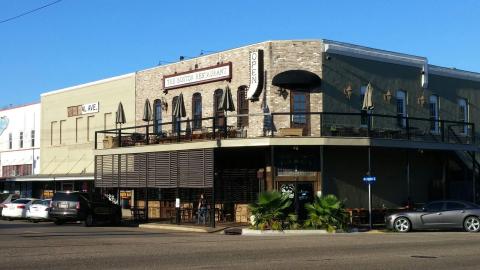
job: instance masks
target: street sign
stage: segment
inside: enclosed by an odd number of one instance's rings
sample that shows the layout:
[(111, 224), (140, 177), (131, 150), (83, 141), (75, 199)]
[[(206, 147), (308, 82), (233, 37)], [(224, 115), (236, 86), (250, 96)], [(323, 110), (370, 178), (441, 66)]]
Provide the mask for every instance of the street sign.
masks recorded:
[(371, 183), (376, 182), (376, 177), (374, 176), (364, 176), (363, 179), (363, 181), (370, 184)]

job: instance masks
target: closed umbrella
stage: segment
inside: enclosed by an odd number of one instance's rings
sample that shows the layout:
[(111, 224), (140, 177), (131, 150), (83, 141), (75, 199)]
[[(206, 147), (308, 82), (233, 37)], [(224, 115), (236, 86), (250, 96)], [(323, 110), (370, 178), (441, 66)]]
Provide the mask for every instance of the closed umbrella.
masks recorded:
[(181, 118), (186, 116), (185, 104), (184, 103), (183, 93), (181, 93), (178, 97), (173, 112), (173, 116), (176, 118)]
[(229, 111), (235, 111), (235, 107), (234, 105), (232, 96), (230, 88), (229, 89), (228, 85), (223, 93), (221, 101), (219, 105), (218, 109), (226, 112)]
[(182, 123), (178, 122), (181, 118), (186, 116), (185, 103), (184, 105), (183, 93), (181, 93), (178, 97), (173, 110), (173, 116), (176, 121), (174, 125), (175, 125), (176, 132), (180, 135), (181, 124)]
[(118, 106), (118, 108), (116, 114), (116, 124), (125, 124), (126, 122), (125, 114), (124, 111), (122, 103), (120, 102)]
[(362, 110), (373, 110), (374, 108), (372, 94), (373, 96), (373, 88), (371, 84), (372, 83), (368, 83), (366, 91), (364, 97), (363, 101)]
[(233, 101), (232, 95), (229, 86), (227, 86), (224, 91), (222, 96), (221, 101), (218, 108), (220, 110), (225, 111), (224, 131), (224, 135), (227, 136), (227, 112), (230, 111), (235, 111), (235, 107)]
[(152, 108), (149, 99), (146, 99), (144, 106), (144, 111), (142, 120), (146, 122), (148, 122), (152, 120)]

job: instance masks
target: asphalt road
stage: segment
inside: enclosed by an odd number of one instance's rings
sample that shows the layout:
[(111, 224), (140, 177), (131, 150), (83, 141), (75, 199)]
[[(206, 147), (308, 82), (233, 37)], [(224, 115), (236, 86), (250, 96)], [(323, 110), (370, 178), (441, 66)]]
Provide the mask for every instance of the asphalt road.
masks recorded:
[(34, 224), (21, 221), (0, 221), (0, 269), (239, 269), (476, 269), (480, 269), (480, 234), (475, 234), (460, 232), (415, 232), (406, 234), (392, 233), (360, 233), (313, 236), (231, 236), (219, 234), (179, 233), (142, 229), (134, 227), (100, 227), (86, 228), (79, 224), (68, 224), (60, 227), (49, 223)]

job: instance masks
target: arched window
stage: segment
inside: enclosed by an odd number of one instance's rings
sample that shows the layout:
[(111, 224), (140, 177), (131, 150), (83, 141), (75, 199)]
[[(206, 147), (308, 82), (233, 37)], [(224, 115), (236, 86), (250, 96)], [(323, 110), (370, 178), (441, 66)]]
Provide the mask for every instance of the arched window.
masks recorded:
[(239, 116), (237, 122), (237, 126), (240, 128), (244, 127), (248, 127), (249, 121), (249, 116), (248, 118), (249, 110), (249, 105), (248, 101), (246, 97), (247, 91), (247, 87), (244, 85), (238, 88), (237, 93), (237, 113), (240, 115), (248, 115), (246, 116)]
[(160, 100), (158, 99), (156, 100), (155, 100), (153, 105), (154, 109), (154, 133), (158, 135), (159, 134), (161, 134), (162, 130), (162, 105)]
[(192, 129), (195, 130), (200, 130), (202, 127), (202, 99), (201, 94), (197, 92), (193, 94), (192, 99), (192, 114), (193, 122)]
[(214, 102), (213, 115), (217, 117), (216, 121), (216, 125), (219, 126), (223, 126), (225, 121), (224, 115), (224, 111), (219, 109), (219, 105), (221, 102), (223, 94), (223, 90), (221, 89), (216, 89), (214, 93)]
[(172, 100), (172, 132), (177, 133), (180, 129), (180, 123), (177, 118), (173, 115), (178, 98), (178, 96), (174, 96)]

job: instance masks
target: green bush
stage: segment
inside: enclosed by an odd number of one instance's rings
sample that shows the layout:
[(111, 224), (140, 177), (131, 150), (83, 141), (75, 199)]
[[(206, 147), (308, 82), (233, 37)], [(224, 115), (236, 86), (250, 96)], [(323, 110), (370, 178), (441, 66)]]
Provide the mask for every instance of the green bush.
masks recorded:
[(260, 193), (259, 197), (257, 202), (249, 205), (249, 209), (254, 217), (254, 224), (255, 228), (263, 230), (265, 229), (280, 230), (284, 229), (284, 224), (288, 223), (291, 228), (295, 222), (296, 224), (296, 217), (294, 214), (288, 213), (288, 208), (292, 205), (292, 200), (285, 195), (277, 191), (273, 191), (271, 192), (266, 192)]
[(348, 213), (346, 212), (342, 201), (338, 200), (337, 196), (331, 195), (327, 195), (325, 196), (315, 197), (314, 201), (310, 204), (306, 204), (306, 209), (308, 213), (308, 218), (305, 222), (305, 226), (310, 227), (316, 229), (325, 229), (330, 232), (335, 231), (339, 229), (345, 229), (347, 223), (348, 217)]

